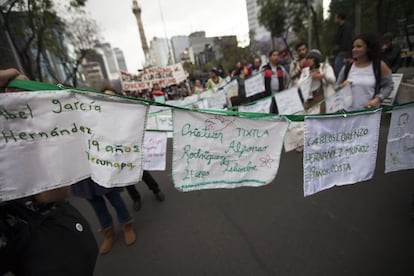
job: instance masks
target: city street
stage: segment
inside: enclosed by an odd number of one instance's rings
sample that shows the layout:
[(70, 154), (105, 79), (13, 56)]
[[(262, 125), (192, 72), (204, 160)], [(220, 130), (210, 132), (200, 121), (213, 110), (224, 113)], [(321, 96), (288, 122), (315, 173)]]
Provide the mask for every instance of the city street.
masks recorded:
[[(352, 185), (332, 188), (304, 198), (303, 191), (302, 153), (292, 152), (282, 154), (279, 172), (273, 182), (263, 187), (210, 190), (183, 193), (174, 188), (171, 177), (171, 139), (168, 145), (167, 171), (153, 173), (166, 196), (166, 202), (158, 202), (143, 182), (137, 185), (143, 197), (143, 207), (138, 213), (132, 211), (132, 203), (127, 193), (122, 193), (134, 215), (137, 240), (133, 246), (126, 247), (120, 234), (113, 248), (107, 255), (99, 256), (95, 272), (95, 276), (152, 275), (370, 275), (414, 275), (414, 221), (410, 217), (412, 196), (414, 192), (414, 170), (384, 174), (385, 146), (390, 114), (383, 114), (376, 172), (372, 180)], [(71, 200), (89, 220), (98, 242), (102, 241), (97, 220), (91, 208), (85, 200), (73, 197)]]

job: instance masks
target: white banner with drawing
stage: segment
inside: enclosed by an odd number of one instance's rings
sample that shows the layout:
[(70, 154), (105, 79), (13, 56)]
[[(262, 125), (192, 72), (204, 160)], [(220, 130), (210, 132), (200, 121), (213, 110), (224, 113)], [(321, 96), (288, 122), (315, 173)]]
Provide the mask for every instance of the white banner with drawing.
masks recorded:
[(414, 168), (414, 105), (410, 105), (405, 107), (396, 109), (393, 110), (389, 130), (386, 151), (385, 173)]
[[(142, 147), (148, 106), (110, 95), (91, 93), (76, 93), (69, 91), (41, 91), (0, 94), (1, 109), (0, 120), (0, 155), (9, 158), (0, 158), (0, 168), (2, 175), (0, 182), (0, 201), (8, 200), (37, 193), (43, 191), (69, 185), (90, 176), (98, 183), (106, 187), (119, 186), (124, 186), (135, 183), (141, 179), (142, 173)], [(136, 118), (144, 118), (138, 122)]]
[(173, 180), (176, 188), (183, 191), (219, 188), (233, 188), (243, 186), (260, 186), (270, 183), (274, 178), (278, 170), (283, 140), (288, 124), (284, 118), (262, 119), (251, 119), (229, 116), (192, 112), (180, 110), (173, 110), (174, 131), (173, 152)]
[(340, 115), (334, 116), (314, 116), (305, 118), (305, 140), (303, 161), (304, 167), (304, 195), (308, 196), (337, 185), (344, 185), (364, 181), (372, 178), (375, 169), (377, 153), (381, 112), (381, 108), (375, 111), (345, 116)]
[(142, 146), (144, 156), (143, 167), (144, 170), (153, 171), (159, 170), (161, 171), (165, 170), (166, 166), (167, 139), (167, 132), (158, 132), (146, 131), (145, 134), (143, 148)]

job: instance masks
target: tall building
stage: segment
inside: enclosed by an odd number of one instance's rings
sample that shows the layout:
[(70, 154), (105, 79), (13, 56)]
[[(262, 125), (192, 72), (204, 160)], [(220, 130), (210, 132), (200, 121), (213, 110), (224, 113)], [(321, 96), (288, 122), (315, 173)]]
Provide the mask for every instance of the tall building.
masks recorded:
[(169, 64), (169, 60), (170, 60), (169, 54), (168, 39), (166, 38), (162, 38), (154, 37), (150, 42), (150, 47), (149, 54), (151, 58), (150, 61), (150, 65), (153, 66), (165, 66)]
[(111, 46), (109, 43), (101, 43), (96, 46), (96, 50), (103, 56), (103, 59), (106, 70), (108, 74), (108, 79), (110, 80), (114, 80), (119, 78), (119, 72), (120, 70), (118, 64), (117, 59)]
[(190, 57), (189, 57), (191, 61), (199, 66), (202, 66), (211, 61), (219, 59), (222, 57), (221, 48), (224, 45), (237, 45), (237, 37), (235, 36), (210, 37), (206, 37), (204, 31), (199, 31), (201, 32), (196, 32), (189, 35), (190, 48), (188, 50)]
[(258, 19), (259, 11), (260, 9), (258, 5), (256, 0), (246, 0), (246, 5), (248, 17), (249, 31), (254, 33), (254, 40), (259, 41), (263, 41), (270, 40), (271, 38), (270, 32), (266, 30), (266, 28), (260, 25)]
[(113, 50), (119, 67), (119, 70), (128, 72), (127, 67), (124, 55), (122, 50), (118, 48), (114, 48)]
[(184, 59), (185, 59), (184, 56), (188, 55), (188, 49), (190, 45), (189, 39), (188, 36), (184, 36), (180, 35), (182, 36), (175, 36), (171, 38), (172, 51), (173, 51), (175, 61), (178, 62), (179, 62)]
[(136, 0), (133, 0), (133, 6), (132, 10), (136, 18), (140, 35), (140, 37), (141, 43), (145, 58), (145, 63), (148, 63), (150, 56), (149, 49), (146, 38), (142, 21), (141, 16), (141, 11), (142, 11), (138, 4)]

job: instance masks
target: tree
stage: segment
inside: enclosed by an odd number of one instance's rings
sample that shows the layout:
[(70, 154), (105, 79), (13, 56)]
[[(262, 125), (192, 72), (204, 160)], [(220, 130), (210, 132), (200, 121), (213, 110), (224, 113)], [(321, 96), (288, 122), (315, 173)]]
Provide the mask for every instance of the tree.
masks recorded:
[(288, 10), (283, 0), (257, 0), (257, 4), (261, 7), (260, 8), (258, 19), (260, 24), (262, 25), (270, 32), (271, 36), (272, 44), (273, 48), (275, 48), (275, 44), (274, 39), (277, 37), (282, 37), (287, 30), (288, 29), (286, 25)]
[(259, 17), (258, 16), (259, 21), (271, 34), (273, 43), (275, 37), (281, 37), (287, 49), (288, 47), (288, 41), (287, 41), (289, 33), (293, 31), (293, 32), (298, 35), (300, 41), (307, 41), (308, 29), (311, 28), (313, 32), (316, 43), (316, 46), (319, 50), (321, 46), (320, 39), (320, 31), (322, 27), (323, 18), (322, 17), (322, 7), (314, 7), (314, 1), (310, 0), (257, 0), (258, 5), (260, 6)]
[[(64, 27), (63, 23), (58, 16), (54, 7), (54, 2), (50, 0), (9, 0), (1, 6), (0, 12), (4, 22), (4, 27), (10, 36), (13, 46), (16, 50), (20, 59), (24, 72), (29, 78), (42, 81), (44, 80), (44, 69), (45, 67), (53, 78), (54, 72), (50, 69), (49, 54), (56, 56), (61, 56), (65, 51), (65, 47), (61, 36), (64, 31)], [(87, 0), (70, 0), (68, 5), (71, 7), (79, 7), (84, 5)]]
[(74, 13), (74, 15), (66, 20), (65, 24), (67, 37), (73, 47), (74, 56), (69, 55), (65, 56), (67, 57), (65, 65), (71, 67), (67, 69), (71, 71), (65, 83), (72, 79), (72, 86), (77, 87), (78, 81), (79, 68), (88, 51), (94, 49), (97, 43), (100, 39), (100, 34), (99, 28), (97, 24), (91, 17), (86, 15), (85, 11), (81, 9), (78, 9), (78, 12)]

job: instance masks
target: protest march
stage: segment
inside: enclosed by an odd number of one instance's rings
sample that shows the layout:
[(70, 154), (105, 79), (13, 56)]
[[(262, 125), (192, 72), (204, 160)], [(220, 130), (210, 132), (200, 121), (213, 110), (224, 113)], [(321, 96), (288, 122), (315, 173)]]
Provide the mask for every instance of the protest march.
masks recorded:
[[(412, 169), (414, 165), (414, 105), (410, 103), (349, 112), (344, 111), (349, 97), (346, 87), (334, 94), (334, 100), (326, 99), (328, 114), (303, 109), (296, 88), (291, 88), (259, 101), (240, 106), (238, 112), (226, 109), (227, 89), (233, 89), (231, 83), (216, 91), (209, 91), (174, 102), (155, 103), (119, 96), (113, 96), (92, 92), (73, 90), (48, 90), (1, 94), (0, 119), (1, 133), (0, 140), (2, 156), (15, 156), (0, 160), (3, 173), (0, 188), (0, 201), (5, 201), (72, 184), (89, 176), (100, 185), (107, 187), (125, 186), (136, 182), (142, 175), (143, 170), (166, 170), (166, 142), (170, 136), (173, 140), (172, 176), (175, 188), (182, 191), (250, 186), (256, 187), (268, 184), (277, 176), (279, 164), (283, 159), (283, 151), (288, 152), (299, 146), (303, 146), (303, 179), (304, 195), (308, 196), (334, 186), (358, 183), (372, 178), (375, 169), (381, 114), (385, 111), (391, 112), (391, 123), (388, 137), (385, 172)], [(260, 74), (255, 83), (246, 86), (251, 94), (262, 91)], [(272, 100), (277, 102), (280, 114), (269, 114), (269, 107)], [(29, 81), (15, 81), (26, 86), (30, 88)]]

